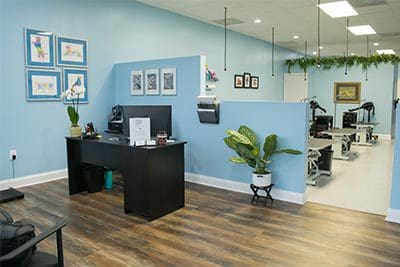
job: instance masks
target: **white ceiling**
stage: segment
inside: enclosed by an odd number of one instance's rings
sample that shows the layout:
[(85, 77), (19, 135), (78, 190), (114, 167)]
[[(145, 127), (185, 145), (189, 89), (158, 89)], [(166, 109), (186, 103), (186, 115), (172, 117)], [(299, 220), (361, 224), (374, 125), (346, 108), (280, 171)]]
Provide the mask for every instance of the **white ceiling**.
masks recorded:
[[(304, 41), (308, 42), (310, 52), (317, 50), (317, 18), (318, 10), (316, 5), (319, 0), (137, 0), (143, 3), (171, 11), (216, 25), (212, 20), (223, 19), (225, 5), (228, 9), (228, 18), (237, 18), (246, 23), (229, 26), (229, 29), (267, 41), (271, 41), (271, 27), (275, 27), (276, 34), (275, 39), (279, 45), (304, 53)], [(348, 0), (355, 8), (360, 15), (350, 17), (350, 26), (366, 24), (370, 24), (378, 34), (370, 36), (370, 47), (373, 53), (378, 49), (394, 49), (397, 55), (400, 55), (400, 0)], [(336, 55), (342, 55), (345, 50), (346, 30), (346, 18), (339, 18), (333, 19), (321, 11), (321, 43), (324, 48), (321, 52), (321, 56)], [(349, 32), (349, 52), (358, 55), (366, 55), (366, 36), (355, 36)], [(258, 24), (253, 23), (256, 18), (263, 20)], [(332, 2), (336, 0), (321, 0), (321, 3)], [(396, 36), (384, 37), (386, 33), (392, 35), (396, 32)], [(300, 39), (293, 39), (293, 35), (299, 35)], [(379, 42), (379, 46), (373, 46), (373, 42)], [(360, 5), (368, 5), (365, 7), (356, 7)]]

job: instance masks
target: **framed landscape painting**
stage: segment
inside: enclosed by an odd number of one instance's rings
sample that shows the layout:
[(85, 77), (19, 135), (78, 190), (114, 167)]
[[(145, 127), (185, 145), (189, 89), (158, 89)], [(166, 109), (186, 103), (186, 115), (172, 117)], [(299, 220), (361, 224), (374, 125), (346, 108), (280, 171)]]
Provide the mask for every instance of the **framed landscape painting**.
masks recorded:
[(54, 34), (51, 32), (38, 30), (28, 29), (24, 29), (25, 37), (25, 62), (27, 67), (44, 68), (54, 68), (55, 64), (54, 59)]
[(340, 104), (358, 104), (360, 103), (361, 93), (361, 82), (335, 82), (334, 85), (334, 102)]
[(26, 71), (26, 78), (27, 100), (30, 101), (57, 101), (61, 100), (61, 74), (59, 71), (47, 70), (38, 70), (30, 69)]
[(87, 67), (87, 40), (76, 39), (64, 37), (57, 37), (57, 65), (60, 66), (83, 67)]

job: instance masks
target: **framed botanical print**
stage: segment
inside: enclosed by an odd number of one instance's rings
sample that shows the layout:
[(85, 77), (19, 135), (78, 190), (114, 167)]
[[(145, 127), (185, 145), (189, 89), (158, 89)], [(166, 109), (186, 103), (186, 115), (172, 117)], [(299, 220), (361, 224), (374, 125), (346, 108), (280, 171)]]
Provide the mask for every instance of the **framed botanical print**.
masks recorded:
[(159, 70), (157, 69), (147, 69), (149, 70), (145, 70), (145, 89), (146, 95), (159, 95)]
[(176, 95), (176, 72), (176, 68), (163, 68), (165, 69), (161, 69), (161, 94), (164, 95)]
[(234, 87), (237, 88), (243, 88), (243, 75), (234, 75)]
[(141, 70), (134, 70), (136, 71), (131, 71), (131, 95), (142, 95), (144, 94), (143, 79), (143, 71)]
[(28, 69), (26, 72), (26, 78), (27, 100), (30, 101), (57, 101), (61, 100), (61, 73), (58, 71), (48, 70), (44, 70)]
[(250, 88), (251, 82), (251, 74), (249, 73), (244, 73), (243, 76), (243, 87), (246, 88)]
[(64, 37), (57, 37), (57, 65), (60, 66), (83, 67), (87, 67), (87, 40), (76, 39)]
[[(70, 89), (76, 90), (80, 90), (84, 93), (79, 95), (79, 103), (88, 103), (88, 85), (87, 70), (83, 69), (74, 69), (64, 68), (63, 76), (64, 82), (64, 91)], [(74, 99), (74, 101), (78, 100), (78, 96), (76, 96), (72, 99), (65, 98), (64, 101), (65, 104), (70, 104)]]
[(259, 87), (259, 77), (255, 76), (251, 76), (251, 88), (254, 89), (258, 89)]
[(28, 29), (24, 29), (25, 37), (24, 35), (25, 49), (25, 62), (27, 67), (44, 68), (54, 68), (55, 64), (54, 59), (54, 34), (51, 32), (38, 30)]
[(346, 104), (358, 104), (360, 103), (361, 93), (361, 82), (335, 82), (334, 85), (334, 101), (335, 103)]

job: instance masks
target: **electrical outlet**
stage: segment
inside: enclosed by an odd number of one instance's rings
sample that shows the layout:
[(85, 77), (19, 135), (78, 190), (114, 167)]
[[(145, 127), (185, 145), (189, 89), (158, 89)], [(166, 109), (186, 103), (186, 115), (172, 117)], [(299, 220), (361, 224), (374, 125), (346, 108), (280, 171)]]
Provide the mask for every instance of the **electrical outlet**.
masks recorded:
[(15, 150), (10, 150), (9, 152), (9, 156), (10, 160), (15, 160), (17, 157), (17, 151)]

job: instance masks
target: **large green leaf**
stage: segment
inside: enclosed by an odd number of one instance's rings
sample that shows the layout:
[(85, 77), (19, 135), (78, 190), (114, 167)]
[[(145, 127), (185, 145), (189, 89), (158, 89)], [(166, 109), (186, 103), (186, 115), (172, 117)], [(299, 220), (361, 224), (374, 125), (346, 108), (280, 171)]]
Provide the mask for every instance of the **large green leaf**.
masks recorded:
[(237, 146), (238, 142), (236, 141), (231, 137), (226, 137), (223, 139), (226, 145), (230, 148), (235, 151), (237, 151)]
[(302, 152), (298, 150), (290, 149), (282, 149), (275, 152), (276, 153), (284, 153), (296, 155), (302, 154)]
[(239, 128), (238, 132), (243, 135), (249, 139), (251, 143), (254, 147), (258, 147), (257, 137), (256, 136), (254, 132), (248, 127), (244, 125), (243, 125)]
[(231, 137), (236, 141), (239, 143), (250, 145), (251, 145), (251, 143), (249, 139), (245, 136), (238, 132), (234, 130), (227, 130), (226, 133), (227, 133), (229, 137)]
[(247, 163), (243, 158), (239, 157), (231, 157), (229, 160), (229, 161), (234, 163), (245, 164)]
[(264, 156), (263, 159), (267, 161), (269, 160), (272, 155), (276, 152), (277, 146), (277, 135), (275, 134), (273, 134), (266, 137), (265, 140), (263, 148), (264, 152)]

